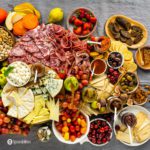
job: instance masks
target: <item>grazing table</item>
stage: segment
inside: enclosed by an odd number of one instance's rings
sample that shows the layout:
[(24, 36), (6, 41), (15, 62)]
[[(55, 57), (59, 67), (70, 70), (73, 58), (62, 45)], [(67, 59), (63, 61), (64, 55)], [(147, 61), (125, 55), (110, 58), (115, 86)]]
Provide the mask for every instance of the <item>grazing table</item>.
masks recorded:
[[(99, 35), (103, 35), (104, 33), (104, 26), (106, 21), (111, 15), (118, 14), (123, 14), (132, 18), (144, 24), (148, 30), (149, 32), (150, 30), (150, 14), (149, 16), (150, 8), (150, 1), (148, 0), (142, 0), (144, 1), (138, 0), (25, 0), (31, 2), (35, 7), (41, 11), (42, 17), (42, 22), (47, 23), (50, 9), (51, 9), (55, 7), (61, 7), (64, 11), (65, 14), (63, 24), (66, 28), (66, 20), (68, 13), (77, 7), (84, 6), (82, 7), (87, 7), (93, 10), (96, 15), (98, 19), (98, 26), (97, 30), (95, 34)], [(150, 142), (150, 141), (143, 145), (139, 147), (128, 147), (122, 144), (113, 137), (110, 143), (103, 147), (95, 147), (91, 145), (88, 143), (86, 143), (82, 145), (78, 144), (74, 145), (67, 145), (60, 142), (53, 136), (48, 143), (41, 143), (37, 138), (36, 134), (39, 126), (34, 126), (36, 127), (32, 127), (30, 134), (26, 137), (21, 136), (17, 135), (1, 135), (0, 138), (0, 150), (25, 150), (29, 149), (34, 150), (32, 149), (41, 150), (74, 150), (78, 149), (79, 150), (92, 150), (96, 149), (111, 150), (124, 150), (128, 149), (145, 150), (149, 150)], [(20, 3), (24, 1), (22, 0), (7, 0), (5, 1), (1, 0), (0, 3), (0, 7), (4, 8), (9, 11), (11, 9), (8, 5), (15, 5)], [(140, 78), (140, 81), (149, 83), (150, 85), (150, 71), (144, 71), (140, 69), (138, 69), (138, 74)], [(7, 144), (8, 139), (19, 141), (23, 140), (27, 142), (22, 144), (21, 143), (9, 145)], [(150, 105), (149, 103), (144, 106), (150, 111)], [(147, 44), (148, 46), (150, 43), (150, 39), (148, 39)], [(132, 50), (134, 54), (134, 52), (136, 51)]]

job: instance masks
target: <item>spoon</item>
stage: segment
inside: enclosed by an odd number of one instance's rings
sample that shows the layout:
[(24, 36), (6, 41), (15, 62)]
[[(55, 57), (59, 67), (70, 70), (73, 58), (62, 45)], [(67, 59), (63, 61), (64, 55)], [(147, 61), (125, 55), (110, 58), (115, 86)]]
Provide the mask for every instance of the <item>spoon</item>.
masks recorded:
[(114, 121), (116, 121), (117, 117), (117, 108), (115, 106), (114, 113)]
[(90, 81), (91, 81), (94, 74), (95, 68), (96, 66), (94, 64), (94, 66), (91, 72), (92, 72), (90, 77)]
[(143, 67), (144, 63), (143, 58), (141, 53), (141, 49), (137, 50), (139, 51), (140, 61), (141, 59), (141, 64)]
[(133, 140), (132, 136), (131, 127), (128, 125), (127, 125), (129, 133), (130, 140), (130, 144), (133, 144)]
[(89, 44), (96, 44), (101, 45), (101, 42), (89, 41), (86, 42)]
[(34, 83), (38, 82), (37, 81), (37, 76), (38, 72), (36, 68), (34, 80)]

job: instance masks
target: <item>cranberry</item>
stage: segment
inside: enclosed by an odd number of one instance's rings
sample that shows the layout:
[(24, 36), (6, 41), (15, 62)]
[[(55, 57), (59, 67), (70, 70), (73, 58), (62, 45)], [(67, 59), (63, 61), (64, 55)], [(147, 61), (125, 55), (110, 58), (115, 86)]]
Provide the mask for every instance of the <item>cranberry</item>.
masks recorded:
[(93, 141), (91, 142), (95, 144), (96, 143), (96, 139), (94, 137), (91, 141)]
[(101, 140), (99, 138), (97, 141), (97, 144), (101, 144)]
[(94, 127), (96, 130), (98, 127), (97, 123)]
[(103, 143), (106, 143), (107, 141), (106, 137), (105, 139), (104, 137), (102, 140)]

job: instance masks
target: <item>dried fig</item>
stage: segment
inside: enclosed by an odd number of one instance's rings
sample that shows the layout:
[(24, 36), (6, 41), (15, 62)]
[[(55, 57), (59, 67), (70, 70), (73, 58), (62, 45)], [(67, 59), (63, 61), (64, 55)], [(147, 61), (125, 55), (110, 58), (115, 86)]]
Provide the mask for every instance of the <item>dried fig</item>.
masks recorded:
[(122, 29), (121, 28), (120, 32), (122, 36), (129, 39), (130, 37), (131, 39), (131, 36), (129, 32)]
[(114, 31), (119, 32), (120, 30), (118, 23), (114, 23), (114, 26), (113, 24)]
[(131, 29), (137, 32), (138, 32), (142, 33), (142, 29), (140, 27), (136, 26), (132, 26)]
[(127, 40), (126, 43), (127, 44), (130, 46), (133, 45), (133, 40), (131, 38)]
[(125, 19), (121, 17), (116, 17), (116, 22), (126, 30), (128, 30), (126, 31), (130, 30), (131, 26), (130, 22), (129, 22)]
[(121, 35), (120, 40), (121, 42), (126, 43), (127, 39), (128, 38), (126, 38), (122, 36)]
[(142, 40), (143, 36), (143, 34), (141, 34), (137, 36), (136, 37), (134, 40), (134, 44), (136, 44)]

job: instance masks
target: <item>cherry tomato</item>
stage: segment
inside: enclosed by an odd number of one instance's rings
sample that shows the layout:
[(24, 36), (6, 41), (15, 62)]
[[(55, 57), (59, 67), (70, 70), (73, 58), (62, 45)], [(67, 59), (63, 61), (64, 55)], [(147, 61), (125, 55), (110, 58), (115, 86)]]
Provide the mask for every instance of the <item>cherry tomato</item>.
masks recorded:
[(0, 125), (4, 124), (3, 123), (3, 121), (0, 117)]
[(2, 100), (0, 100), (0, 101), (0, 105), (2, 108), (3, 104)]
[(3, 114), (0, 114), (0, 118), (3, 119), (4, 119), (5, 115), (6, 114), (1, 113)]
[(72, 126), (70, 126), (69, 130), (70, 128), (70, 132), (74, 133), (75, 132), (75, 128), (72, 124)]
[(6, 128), (2, 128), (1, 131), (2, 134), (8, 134), (9, 132), (10, 131)]
[(6, 117), (4, 117), (4, 123), (9, 123), (10, 122), (10, 118)]
[(14, 131), (19, 131), (20, 129), (21, 128), (17, 125), (14, 125), (13, 127)]

